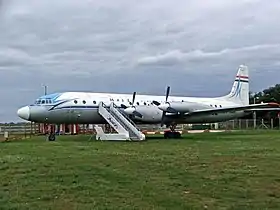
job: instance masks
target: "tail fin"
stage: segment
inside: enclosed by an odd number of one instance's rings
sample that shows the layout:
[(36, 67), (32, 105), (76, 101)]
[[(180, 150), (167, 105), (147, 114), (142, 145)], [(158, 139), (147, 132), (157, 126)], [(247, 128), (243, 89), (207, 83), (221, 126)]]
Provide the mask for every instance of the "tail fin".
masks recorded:
[(225, 99), (234, 102), (244, 105), (249, 105), (249, 72), (248, 67), (244, 65), (240, 65), (234, 82), (230, 93), (228, 95), (224, 97)]

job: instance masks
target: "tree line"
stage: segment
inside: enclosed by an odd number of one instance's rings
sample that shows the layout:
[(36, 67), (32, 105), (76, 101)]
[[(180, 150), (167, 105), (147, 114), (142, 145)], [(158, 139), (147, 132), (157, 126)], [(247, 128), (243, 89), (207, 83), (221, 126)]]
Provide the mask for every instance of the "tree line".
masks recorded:
[[(264, 89), (263, 91), (255, 93), (250, 92), (249, 95), (249, 103), (251, 104), (260, 103), (265, 102), (263, 103), (273, 102), (280, 103), (280, 84), (275, 84), (277, 85)], [(279, 120), (278, 115), (279, 111), (261, 111), (257, 112), (257, 118), (260, 119), (260, 118), (266, 120), (268, 123), (272, 118), (274, 122), (274, 126), (279, 126)], [(249, 118), (253, 119), (253, 115), (252, 114)], [(246, 119), (248, 119), (248, 117), (247, 115)]]
[(280, 84), (276, 84), (275, 86), (265, 89), (261, 92), (254, 93), (250, 92), (249, 95), (250, 93), (249, 99), (250, 97), (250, 104), (257, 103), (265, 102), (263, 103), (270, 102), (275, 102), (280, 103)]

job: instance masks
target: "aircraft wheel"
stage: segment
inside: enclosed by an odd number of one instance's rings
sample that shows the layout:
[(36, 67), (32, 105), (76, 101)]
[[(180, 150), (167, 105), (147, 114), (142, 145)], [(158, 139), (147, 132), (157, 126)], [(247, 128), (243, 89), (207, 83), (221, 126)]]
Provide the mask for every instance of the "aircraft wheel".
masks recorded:
[(174, 134), (175, 139), (177, 139), (181, 138), (181, 133), (176, 131), (175, 133), (174, 131), (175, 136)]
[(55, 141), (56, 137), (54, 132), (53, 134), (50, 134), (48, 138), (49, 141)]
[(169, 138), (169, 131), (165, 131), (167, 132), (164, 132), (164, 137), (165, 139)]
[(181, 138), (181, 133), (176, 131), (171, 132), (173, 131), (166, 131), (164, 134), (164, 138), (166, 139), (171, 138), (176, 139)]

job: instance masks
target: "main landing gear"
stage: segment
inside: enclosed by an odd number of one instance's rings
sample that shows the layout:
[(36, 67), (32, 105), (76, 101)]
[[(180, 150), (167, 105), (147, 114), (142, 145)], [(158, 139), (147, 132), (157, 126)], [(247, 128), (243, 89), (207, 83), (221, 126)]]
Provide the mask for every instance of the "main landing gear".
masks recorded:
[(175, 139), (181, 138), (181, 133), (175, 130), (176, 128), (176, 123), (175, 125), (174, 123), (170, 125), (170, 130), (165, 131), (164, 134), (164, 138), (166, 139), (170, 138)]

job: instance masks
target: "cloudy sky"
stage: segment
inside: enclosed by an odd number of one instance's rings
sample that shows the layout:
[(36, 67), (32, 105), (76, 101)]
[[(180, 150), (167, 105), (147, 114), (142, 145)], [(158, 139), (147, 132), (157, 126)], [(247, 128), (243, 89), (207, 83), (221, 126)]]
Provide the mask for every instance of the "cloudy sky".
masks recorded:
[(21, 106), (32, 103), (35, 99), (44, 93), (43, 84), (48, 84), (48, 92), (55, 92), (71, 90), (105, 92), (130, 92), (164, 94), (167, 85), (171, 85), (171, 94), (191, 96), (216, 96), (226, 94), (230, 89), (239, 64), (247, 64), (250, 70), (250, 91), (259, 91), (280, 82), (280, 0), (265, 1), (261, 0), (171, 0), (120, 0), (116, 1), (108, 0), (23, 0), (0, 0), (0, 75), (2, 80), (0, 84), (1, 104), (0, 121), (14, 121), (19, 119), (16, 115), (16, 110)]

